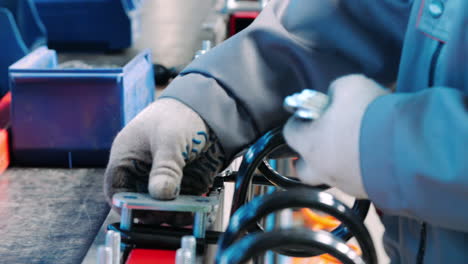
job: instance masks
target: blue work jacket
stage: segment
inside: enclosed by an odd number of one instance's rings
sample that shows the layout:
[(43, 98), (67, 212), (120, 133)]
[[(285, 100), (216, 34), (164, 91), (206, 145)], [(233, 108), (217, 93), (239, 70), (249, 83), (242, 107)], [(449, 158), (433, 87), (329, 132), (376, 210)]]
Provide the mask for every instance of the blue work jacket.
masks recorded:
[(383, 213), (382, 221), (386, 228), (384, 239), (386, 250), (393, 263), (468, 263), (468, 70), (468, 0), (272, 0), (252, 25), (194, 61), (173, 82), (164, 93), (162, 97), (174, 97), (197, 111), (217, 135), (229, 158), (267, 131), (284, 123), (289, 115), (281, 108), (284, 97), (307, 87), (326, 92), (331, 81), (346, 74), (362, 73), (385, 85), (396, 84), (396, 92), (379, 98), (370, 104), (362, 122), (360, 142), (360, 156), (364, 185), (371, 200)]

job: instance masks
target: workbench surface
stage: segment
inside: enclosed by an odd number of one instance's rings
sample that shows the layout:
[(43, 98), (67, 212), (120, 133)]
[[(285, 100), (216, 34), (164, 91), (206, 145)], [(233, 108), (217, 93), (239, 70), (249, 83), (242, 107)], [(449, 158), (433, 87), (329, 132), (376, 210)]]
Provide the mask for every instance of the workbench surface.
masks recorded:
[(43, 263), (81, 263), (90, 245), (109, 211), (109, 207), (105, 201), (102, 189), (104, 169), (56, 169), (12, 168), (0, 175), (0, 263), (22, 263), (26, 264)]

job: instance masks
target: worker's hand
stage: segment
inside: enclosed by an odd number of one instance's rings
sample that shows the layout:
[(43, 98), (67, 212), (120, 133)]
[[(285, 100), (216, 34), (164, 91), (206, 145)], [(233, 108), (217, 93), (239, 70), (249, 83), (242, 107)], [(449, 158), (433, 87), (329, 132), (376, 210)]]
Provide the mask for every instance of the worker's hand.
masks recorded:
[(349, 75), (336, 80), (330, 85), (329, 92), (331, 103), (328, 108), (320, 118), (313, 122), (300, 120), (294, 117), (290, 118), (283, 131), (287, 143), (301, 155), (296, 165), (298, 176), (303, 182), (314, 185), (323, 184), (336, 187), (357, 198), (368, 198), (363, 185), (360, 166), (359, 146), (361, 122), (368, 105), (379, 96), (385, 95), (389, 92), (372, 80), (362, 75)]
[(105, 193), (110, 202), (114, 193), (121, 192), (148, 192), (153, 198), (166, 200), (176, 198), (180, 191), (190, 194), (201, 194), (206, 192), (212, 183), (214, 176), (222, 167), (224, 163), (223, 153), (214, 135), (197, 113), (177, 100), (168, 98), (158, 100), (144, 110), (127, 125), (117, 136), (113, 144), (108, 165), (105, 174)]

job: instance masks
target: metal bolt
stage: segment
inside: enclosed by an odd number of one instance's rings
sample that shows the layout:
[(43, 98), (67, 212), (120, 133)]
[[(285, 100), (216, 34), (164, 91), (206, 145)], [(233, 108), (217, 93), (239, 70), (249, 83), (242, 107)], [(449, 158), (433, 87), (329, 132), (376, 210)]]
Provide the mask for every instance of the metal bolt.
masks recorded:
[(190, 250), (182, 248), (181, 248), (176, 251), (176, 264), (194, 264), (195, 262), (195, 258), (190, 251)]
[(133, 210), (125, 207), (123, 207), (121, 211), (121, 216), (120, 227), (121, 229), (129, 232), (133, 224)]
[(113, 264), (112, 261), (112, 250), (110, 247), (100, 246), (98, 247), (97, 262), (99, 264)]
[(196, 238), (193, 236), (183, 236), (181, 240), (181, 248), (185, 249), (190, 250), (190, 252), (194, 255), (192, 256), (196, 256)]
[(112, 252), (112, 263), (115, 264), (120, 264), (120, 250), (121, 238), (120, 233), (110, 230), (106, 232), (106, 247), (111, 248)]
[(206, 213), (200, 212), (196, 212), (195, 215), (193, 227), (193, 235), (197, 238), (205, 238), (206, 226), (206, 222), (207, 216), (206, 218)]

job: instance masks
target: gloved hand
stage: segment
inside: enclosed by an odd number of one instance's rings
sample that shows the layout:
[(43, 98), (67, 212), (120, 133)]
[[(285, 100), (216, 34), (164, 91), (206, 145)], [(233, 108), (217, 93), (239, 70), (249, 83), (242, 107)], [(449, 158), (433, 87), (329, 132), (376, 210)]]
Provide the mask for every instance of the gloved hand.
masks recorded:
[(298, 152), (301, 158), (296, 162), (296, 168), (299, 178), (304, 182), (312, 185), (325, 184), (336, 187), (357, 198), (367, 198), (367, 194), (364, 188), (361, 175), (359, 146), (361, 122), (368, 105), (378, 97), (390, 93), (378, 84), (362, 75), (348, 75), (334, 81), (329, 88), (331, 103), (328, 108), (320, 118), (314, 121), (303, 121), (293, 117), (288, 120), (283, 132), (287, 143)]
[(201, 194), (206, 192), (211, 184), (215, 175), (224, 165), (224, 154), (214, 135), (197, 113), (182, 103), (174, 99), (165, 98), (156, 101), (145, 109), (138, 115), (118, 134), (113, 143), (109, 161), (105, 174), (105, 194), (110, 203), (114, 193), (121, 192), (148, 192), (153, 198), (166, 200), (176, 198), (180, 191), (189, 194)]

